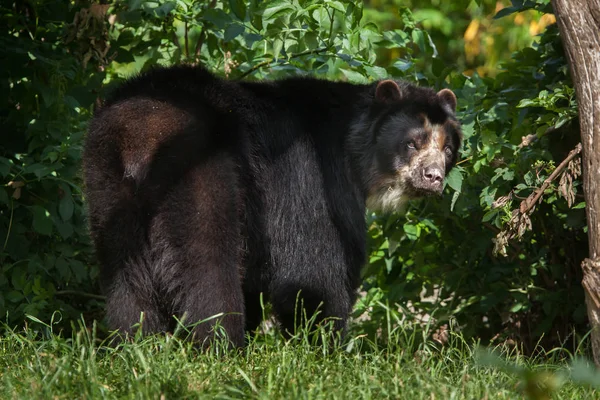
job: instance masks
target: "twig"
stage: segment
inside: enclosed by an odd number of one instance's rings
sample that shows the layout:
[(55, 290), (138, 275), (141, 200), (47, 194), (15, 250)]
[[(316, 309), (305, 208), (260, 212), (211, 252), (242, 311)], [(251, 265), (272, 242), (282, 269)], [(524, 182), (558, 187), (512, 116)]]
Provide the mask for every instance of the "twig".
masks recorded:
[(557, 130), (554, 126), (551, 126), (539, 136), (536, 134), (530, 134), (522, 137), (521, 142), (517, 147), (521, 149), (530, 145), (542, 137), (547, 135)]
[(189, 22), (185, 21), (184, 26), (184, 39), (185, 53), (186, 61), (189, 61), (189, 54), (188, 35), (188, 23)]
[(90, 298), (100, 300), (105, 300), (106, 298), (105, 296), (84, 292), (72, 290), (62, 290), (64, 291), (59, 291), (55, 292), (55, 295), (60, 296), (67, 296), (71, 295)]
[(6, 249), (11, 232), (13, 222), (14, 206), (14, 202), (12, 198), (11, 199), (11, 211), (8, 228), (7, 231), (6, 236), (3, 247), (2, 251), (6, 250)]
[(548, 178), (546, 178), (541, 187), (537, 189), (526, 199), (521, 202), (519, 209), (520, 213), (523, 214), (527, 213), (536, 203), (539, 200), (543, 193), (553, 180), (557, 178), (564, 168), (566, 168), (570, 161), (574, 159), (581, 151), (583, 146), (579, 143), (560, 164), (559, 164)]
[[(259, 69), (273, 63), (277, 59), (268, 59), (258, 64), (251, 68), (247, 71), (242, 74), (238, 79), (242, 79), (247, 76)], [(329, 47), (319, 48), (320, 49), (309, 50), (299, 53), (293, 55), (288, 58), (289, 59), (297, 58), (303, 56), (313, 54), (318, 54), (329, 50)]]
[(329, 42), (329, 46), (332, 46), (333, 42), (332, 35), (334, 22), (335, 12), (336, 11), (334, 8), (332, 14), (329, 14), (329, 9), (327, 9), (328, 15), (330, 18), (330, 26), (328, 42)]
[(459, 165), (469, 161), (472, 160), (472, 156), (470, 156), (466, 158), (457, 162), (456, 165)]

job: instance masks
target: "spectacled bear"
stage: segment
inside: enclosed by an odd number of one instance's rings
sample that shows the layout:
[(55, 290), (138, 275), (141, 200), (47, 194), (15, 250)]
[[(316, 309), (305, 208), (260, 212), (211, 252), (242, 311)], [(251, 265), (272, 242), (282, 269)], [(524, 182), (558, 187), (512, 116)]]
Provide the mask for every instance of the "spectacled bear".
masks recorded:
[(354, 302), (361, 267), (366, 259), (366, 209), (392, 211), (414, 197), (441, 194), (445, 175), (455, 165), (462, 136), (455, 114), (456, 97), (448, 88), (437, 92), (390, 79), (363, 85), (301, 77), (259, 82), (221, 80), (201, 67), (183, 66), (153, 70), (130, 80), (115, 90), (91, 120), (84, 148), (84, 175), (91, 233), (101, 268), (101, 282), (107, 296), (106, 307), (108, 327), (129, 333), (143, 313), (142, 328), (147, 333), (173, 330), (176, 316), (190, 323), (217, 317), (194, 327), (195, 338), (201, 342), (212, 337), (216, 320), (234, 345), (243, 345), (245, 329), (256, 329), (262, 318), (260, 293), (271, 302), (276, 318), (284, 330), (293, 331), (298, 297), (309, 315), (319, 308), (318, 319), (334, 317), (336, 329), (343, 329)]

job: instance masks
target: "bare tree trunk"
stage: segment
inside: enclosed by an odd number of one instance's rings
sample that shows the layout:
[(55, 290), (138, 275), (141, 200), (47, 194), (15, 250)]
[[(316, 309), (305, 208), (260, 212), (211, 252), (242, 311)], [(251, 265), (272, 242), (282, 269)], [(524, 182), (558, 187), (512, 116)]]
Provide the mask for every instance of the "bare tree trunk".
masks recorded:
[(582, 263), (583, 273), (583, 285), (585, 293), (588, 316), (592, 329), (591, 337), (595, 364), (600, 367), (600, 0), (552, 0), (552, 3), (569, 63), (578, 100), (583, 152), (583, 180), (588, 227), (589, 247), (589, 258)]

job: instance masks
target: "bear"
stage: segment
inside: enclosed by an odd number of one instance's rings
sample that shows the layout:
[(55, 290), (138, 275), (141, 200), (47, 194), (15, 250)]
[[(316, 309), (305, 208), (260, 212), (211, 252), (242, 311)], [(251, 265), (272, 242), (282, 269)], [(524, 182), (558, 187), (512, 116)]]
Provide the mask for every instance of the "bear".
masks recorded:
[(90, 121), (83, 149), (84, 186), (91, 235), (100, 266), (100, 282), (106, 297), (107, 327), (129, 335), (139, 322), (144, 333), (170, 332), (180, 320), (193, 324), (194, 340), (204, 343), (214, 340), (217, 323), (233, 346), (244, 346), (246, 332), (256, 329), (263, 319), (261, 296), (270, 302), (276, 319), (284, 332), (293, 332), (298, 320), (297, 305), (300, 300), (306, 316), (316, 312), (316, 322), (332, 321), (335, 330), (344, 331), (360, 282), (360, 270), (366, 260), (366, 210), (389, 212), (399, 209), (409, 200), (442, 193), (444, 178), (457, 161), (463, 133), (455, 115), (457, 99), (451, 89), (436, 90), (390, 79), (360, 84), (302, 76), (270, 81), (223, 80), (200, 66), (177, 66), (152, 69), (128, 80), (110, 94)]

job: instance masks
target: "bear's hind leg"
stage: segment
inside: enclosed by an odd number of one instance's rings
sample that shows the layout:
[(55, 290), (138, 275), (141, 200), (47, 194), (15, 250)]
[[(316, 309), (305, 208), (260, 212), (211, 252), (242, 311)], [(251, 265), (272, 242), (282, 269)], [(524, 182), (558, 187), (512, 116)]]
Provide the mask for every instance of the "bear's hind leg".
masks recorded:
[(138, 201), (135, 195), (135, 187), (131, 179), (124, 179), (120, 170), (110, 158), (88, 156), (94, 169), (88, 168), (86, 193), (88, 197), (91, 232), (95, 245), (97, 255), (101, 263), (101, 285), (106, 297), (106, 313), (107, 325), (110, 330), (118, 330), (127, 335), (133, 334), (138, 329), (134, 326), (141, 322), (144, 333), (165, 332), (169, 330), (171, 317), (162, 300), (158, 295), (153, 278), (153, 259), (147, 239), (148, 226), (152, 215), (150, 208)]
[(334, 331), (341, 331), (346, 327), (346, 323), (350, 313), (353, 301), (353, 293), (341, 284), (326, 285), (316, 277), (315, 282), (290, 281), (286, 279), (277, 280), (272, 285), (272, 292), (271, 297), (275, 313), (283, 329), (285, 334), (294, 334), (301, 330), (305, 329), (309, 326), (314, 327), (323, 323), (331, 323)]
[(106, 309), (109, 327), (130, 336), (136, 332), (138, 322), (144, 333), (168, 332), (172, 324), (168, 312), (162, 309), (159, 300), (155, 296), (148, 270), (141, 262), (134, 266), (130, 266), (118, 272), (114, 278), (107, 292)]
[(152, 241), (162, 248), (162, 259), (158, 265), (157, 278), (159, 285), (171, 301), (173, 313), (177, 318), (184, 318), (184, 325), (195, 325), (193, 329), (194, 340), (203, 344), (212, 340), (216, 324), (224, 329), (230, 342), (237, 346), (244, 345), (244, 304), (241, 279), (242, 242), (240, 224), (240, 198), (235, 164), (229, 155), (218, 153), (191, 168), (168, 196), (154, 224)]

